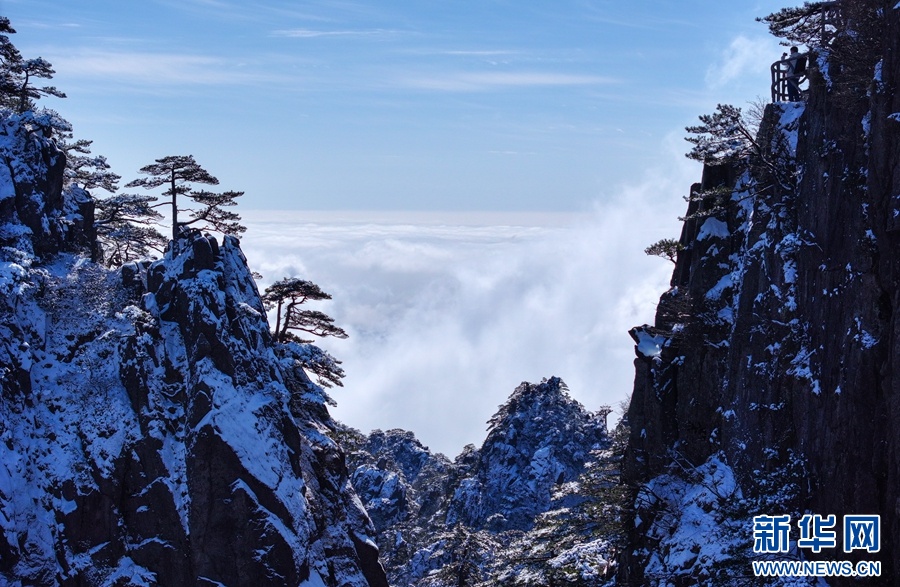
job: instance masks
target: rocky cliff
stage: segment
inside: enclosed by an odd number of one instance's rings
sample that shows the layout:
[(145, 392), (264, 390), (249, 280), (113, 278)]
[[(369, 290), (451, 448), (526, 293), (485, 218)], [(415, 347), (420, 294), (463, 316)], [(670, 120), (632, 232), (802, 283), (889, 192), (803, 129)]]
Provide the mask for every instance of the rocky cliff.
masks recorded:
[[(829, 584), (900, 584), (900, 381), (894, 368), (900, 365), (900, 104), (896, 91), (900, 76), (900, 7), (894, 2), (839, 2), (839, 26), (831, 40), (814, 51), (807, 102), (770, 104), (757, 137), (760, 152), (733, 164), (708, 165), (694, 194), (711, 194), (716, 185), (728, 188), (724, 207), (710, 208), (713, 197), (692, 201), (681, 237), (682, 245), (670, 290), (661, 297), (655, 324), (634, 329), (637, 350), (635, 388), (628, 414), (631, 430), (625, 478), (636, 487), (629, 546), (619, 578), (622, 584), (669, 585), (719, 584), (750, 575), (752, 516), (790, 514), (794, 522), (792, 540), (799, 538), (796, 522), (803, 513), (837, 516), (837, 546), (818, 553), (793, 547), (783, 558), (873, 560), (883, 563), (880, 579), (828, 579)], [(881, 515), (881, 552), (843, 551), (842, 517), (857, 514)], [(868, 37), (865, 45), (858, 44), (863, 26)]]
[(171, 243), (163, 259), (109, 271), (89, 260), (93, 245), (91, 201), (81, 189), (62, 189), (65, 159), (34, 115), (4, 113), (0, 121), (0, 330), (0, 534), (0, 582), (6, 585), (267, 585), (387, 586), (374, 541), (374, 530), (350, 484), (343, 454), (330, 437), (332, 426), (317, 389), (299, 367), (276, 356), (260, 297), (237, 241), (193, 234)]

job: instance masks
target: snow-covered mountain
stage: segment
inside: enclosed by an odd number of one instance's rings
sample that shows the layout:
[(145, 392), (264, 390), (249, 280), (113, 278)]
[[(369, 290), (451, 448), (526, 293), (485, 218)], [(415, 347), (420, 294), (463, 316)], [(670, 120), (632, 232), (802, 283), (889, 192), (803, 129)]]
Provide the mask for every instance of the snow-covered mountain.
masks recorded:
[(833, 548), (800, 547), (796, 524), (782, 554), (793, 560), (879, 561), (879, 578), (830, 577), (828, 585), (900, 585), (900, 346), (900, 78), (900, 5), (894, 0), (844, 0), (803, 6), (831, 16), (797, 34), (826, 34), (809, 58), (807, 99), (767, 105), (756, 133), (722, 106), (691, 137), (706, 165), (689, 204), (670, 290), (662, 295), (654, 324), (635, 327), (635, 388), (624, 423), (608, 436), (605, 410), (591, 413), (572, 399), (558, 377), (519, 386), (493, 417), (483, 445), (466, 447), (454, 460), (432, 453), (409, 432), (393, 430), (365, 435), (330, 420), (326, 396), (294, 360), (276, 351), (258, 292), (237, 240), (188, 232), (171, 243), (162, 259), (109, 270), (98, 264), (93, 199), (65, 178), (66, 159), (53, 138), (60, 121), (51, 111), (0, 114), (0, 585), (256, 585), (398, 587), (604, 585), (616, 569), (619, 585), (822, 585), (820, 578), (763, 579), (752, 575), (751, 562), (766, 558), (754, 546), (754, 516), (878, 516), (878, 550), (846, 548), (866, 537), (836, 529)]
[(568, 395), (566, 386), (559, 378), (553, 377), (539, 384), (522, 383), (491, 419), (488, 435), (481, 447), (471, 456), (465, 456), (464, 460), (472, 459), (472, 463), (456, 488), (448, 506), (447, 523), (451, 525), (461, 521), (468, 527), (495, 531), (532, 529), (536, 515), (549, 510), (554, 487), (578, 479), (591, 450), (599, 448), (606, 440), (606, 412), (591, 413)]
[(75, 185), (63, 189), (65, 160), (52, 138), (52, 126), (31, 112), (20, 114), (0, 112), (0, 492), (0, 583), (7, 585), (232, 585), (387, 586), (374, 541), (374, 528), (351, 487), (342, 451), (330, 437), (334, 426), (323, 407), (323, 396), (301, 368), (276, 356), (259, 294), (236, 238), (217, 239), (194, 233), (171, 243), (163, 259), (108, 270), (90, 259), (94, 249), (92, 200)]
[[(572, 523), (571, 534), (576, 534), (577, 508), (586, 501), (577, 489), (587, 462), (610, 445), (606, 427), (607, 410), (591, 413), (569, 396), (565, 383), (554, 377), (537, 384), (521, 383), (490, 421), (488, 436), (480, 448), (470, 445), (452, 462), (441, 454), (433, 454), (409, 432), (399, 430), (375, 431), (367, 436), (348, 428), (341, 436), (347, 449), (353, 484), (376, 525), (378, 541), (393, 586), (419, 585), (498, 584), (541, 585), (546, 577), (529, 575), (527, 552), (543, 549), (544, 535), (551, 532), (541, 518), (551, 512)], [(598, 575), (597, 564), (605, 571), (611, 552), (603, 541), (582, 553), (586, 567)], [(544, 563), (567, 549), (558, 535), (553, 545), (560, 552), (541, 551)]]

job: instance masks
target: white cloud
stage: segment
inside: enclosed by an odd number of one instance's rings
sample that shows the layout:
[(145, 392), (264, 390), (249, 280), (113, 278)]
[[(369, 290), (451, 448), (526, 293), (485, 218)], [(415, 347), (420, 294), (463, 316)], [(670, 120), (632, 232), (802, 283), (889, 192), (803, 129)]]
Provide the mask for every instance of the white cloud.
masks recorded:
[(746, 77), (767, 77), (770, 66), (780, 55), (780, 49), (776, 40), (770, 36), (751, 38), (741, 35), (732, 40), (728, 47), (724, 50), (720, 59), (707, 69), (705, 80), (708, 87), (712, 89), (721, 89), (732, 83)]
[(312, 38), (335, 37), (377, 37), (392, 36), (401, 33), (399, 31), (384, 29), (358, 30), (325, 30), (303, 29), (284, 29), (272, 31), (272, 36), (292, 38), (300, 38), (305, 39)]
[(593, 85), (619, 83), (616, 79), (602, 76), (566, 74), (547, 72), (459, 72), (440, 75), (431, 75), (411, 76), (402, 80), (402, 85), (420, 89), (455, 92), (470, 92), (522, 87), (539, 87)]
[(62, 78), (85, 78), (102, 81), (144, 86), (220, 85), (255, 84), (264, 80), (273, 81), (273, 75), (266, 73), (261, 73), (243, 63), (222, 58), (191, 54), (120, 51), (105, 51), (85, 49), (47, 55)]
[(616, 198), (564, 226), (555, 220), (545, 223), (493, 216), (480, 223), (431, 215), (429, 222), (409, 218), (345, 219), (311, 221), (299, 212), (244, 215), (250, 229), (243, 244), (252, 265), (266, 277), (264, 285), (289, 274), (316, 281), (335, 298), (327, 305), (319, 306), (350, 332), (350, 339), (321, 341), (343, 362), (348, 374), (345, 388), (335, 390), (337, 418), (362, 429), (402, 427), (413, 431), (427, 444), (454, 457), (466, 442), (479, 443), (484, 439), (484, 424), (518, 383), (559, 375), (590, 409), (617, 404), (629, 395), (633, 380), (633, 348), (627, 329), (652, 320), (656, 301), (668, 282), (672, 265), (643, 254), (643, 247), (662, 237), (678, 235), (677, 215), (684, 212), (681, 197), (695, 178), (696, 169), (679, 154), (669, 170), (652, 174), (639, 186), (621, 190)]
[(458, 56), (474, 56), (478, 57), (493, 56), (503, 56), (520, 55), (522, 51), (500, 50), (445, 50), (443, 51), (435, 51), (436, 54)]

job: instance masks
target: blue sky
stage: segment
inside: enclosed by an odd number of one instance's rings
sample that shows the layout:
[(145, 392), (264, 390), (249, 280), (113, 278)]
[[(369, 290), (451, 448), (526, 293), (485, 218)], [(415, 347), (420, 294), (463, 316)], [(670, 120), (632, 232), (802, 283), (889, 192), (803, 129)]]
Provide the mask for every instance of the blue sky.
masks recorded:
[(586, 407), (617, 406), (628, 397), (633, 380), (631, 326), (652, 322), (656, 299), (667, 288), (672, 265), (643, 254), (643, 248), (660, 238), (678, 236), (689, 185), (700, 178), (700, 165), (685, 159), (684, 127), (722, 102), (740, 105), (768, 93), (768, 67), (783, 51), (754, 18), (781, 8), (781, 1), (664, 0), (448, 1), (321, 1), (306, 2), (206, 0), (77, 1), (2, 0), (0, 10), (19, 32), (12, 38), (26, 57), (44, 56), (58, 71), (53, 82), (70, 97), (43, 101), (60, 112), (127, 181), (154, 158), (190, 153), (228, 189), (247, 192), (238, 209), (249, 228), (241, 243), (253, 268), (263, 273), (260, 289), (284, 276), (299, 276), (320, 284), (334, 299), (320, 306), (351, 334), (348, 339), (319, 342), (345, 363), (345, 387), (334, 391), (337, 418), (364, 431), (397, 427), (413, 430), (431, 448), (455, 456), (464, 444), (483, 441), (486, 421), (519, 383), (559, 375)]
[(781, 7), (781, 0), (726, 2), (720, 0), (644, 1), (570, 0), (515, 2), (499, 0), (384, 2), (344, 0), (288, 1), (168, 0), (67, 2), (38, 0), (4, 0), (0, 6), (19, 33), (12, 38), (26, 56), (45, 56), (57, 69), (55, 82), (70, 98), (44, 101), (74, 123), (78, 136), (91, 139), (127, 182), (140, 167), (164, 155), (190, 153), (229, 189), (245, 190), (247, 208), (331, 210), (538, 210), (583, 211), (660, 160), (660, 142), (721, 102), (743, 103), (767, 92), (767, 67), (781, 52), (755, 18)]

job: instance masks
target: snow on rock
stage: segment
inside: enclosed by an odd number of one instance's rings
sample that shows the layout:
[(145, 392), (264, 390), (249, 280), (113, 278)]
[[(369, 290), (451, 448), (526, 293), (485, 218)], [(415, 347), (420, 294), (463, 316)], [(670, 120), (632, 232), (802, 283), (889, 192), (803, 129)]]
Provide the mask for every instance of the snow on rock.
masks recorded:
[(301, 369), (278, 362), (259, 295), (237, 240), (226, 236), (221, 245), (213, 238), (194, 233), (170, 244), (164, 258), (111, 271), (89, 260), (94, 241), (88, 224), (93, 210), (83, 191), (61, 189), (64, 157), (40, 130), (39, 118), (0, 115), (0, 238), (0, 383), (0, 583), (12, 585), (314, 585), (362, 587), (388, 586), (373, 543), (374, 529), (351, 487), (342, 452), (330, 437), (335, 425), (320, 408), (290, 398), (307, 395), (312, 384)]
[(63, 193), (65, 157), (49, 136), (48, 117), (28, 111), (20, 114), (3, 109), (0, 113), (0, 246), (8, 246), (26, 255), (44, 256), (61, 250), (72, 251), (88, 249), (93, 241), (93, 202), (83, 194)]
[(612, 558), (614, 553), (606, 539), (597, 539), (579, 544), (562, 552), (547, 561), (548, 566), (555, 569), (571, 568), (575, 570), (568, 573), (569, 578), (574, 581), (594, 582), (599, 585), (606, 576), (609, 568), (614, 564)]
[[(605, 420), (590, 412), (569, 396), (565, 385), (559, 378), (553, 377), (538, 384), (522, 383), (492, 419), (487, 439), (479, 450), (475, 468), (465, 479), (467, 489), (449, 503), (448, 522), (462, 520), (472, 527), (494, 529), (528, 529), (532, 526), (535, 515), (547, 509), (550, 503), (554, 486), (577, 478), (590, 450), (606, 440)], [(478, 502), (481, 507), (471, 507)]]
[(636, 499), (641, 509), (651, 508), (658, 513), (648, 527), (638, 529), (658, 544), (658, 548), (645, 570), (649, 586), (666, 585), (671, 578), (691, 579), (699, 583), (715, 578), (721, 566), (731, 561), (735, 550), (747, 545), (748, 528), (742, 524), (743, 520), (728, 520), (728, 506), (742, 499), (731, 468), (716, 456), (691, 471), (692, 482), (679, 475), (664, 474), (652, 480), (642, 488)]
[[(900, 173), (897, 166), (896, 99), (898, 34), (889, 34), (877, 39), (869, 61), (855, 79), (837, 43), (816, 50), (819, 61), (805, 102), (767, 105), (755, 140), (761, 151), (731, 166), (706, 164), (698, 191), (733, 190), (727, 205), (705, 210), (704, 202), (690, 201), (681, 237), (686, 252), (678, 258), (669, 291), (662, 295), (653, 327), (642, 327), (647, 334), (673, 333), (659, 355), (649, 358), (639, 353), (629, 413), (631, 431), (624, 469), (627, 482), (646, 488), (628, 522), (631, 531), (619, 577), (627, 585), (738, 584), (750, 569), (747, 549), (714, 550), (716, 543), (737, 546), (733, 529), (752, 527), (752, 514), (807, 512), (838, 516), (864, 510), (886, 517), (894, 516), (895, 502), (880, 495), (898, 495), (898, 436), (889, 423), (897, 400), (895, 377), (898, 276), (896, 271)], [(710, 491), (714, 462), (723, 479), (726, 464), (746, 500), (758, 499), (774, 488), (797, 487), (793, 502), (752, 508), (738, 497), (720, 502)], [(882, 543), (884, 576), (897, 577), (900, 539), (896, 524)], [(710, 242), (704, 211), (731, 228), (731, 236)], [(777, 474), (791, 453), (810, 463), (808, 472), (788, 476)], [(897, 11), (884, 11), (886, 31), (897, 32), (900, 21)], [(816, 558), (839, 561), (843, 555), (835, 549)], [(855, 580), (834, 578), (834, 585), (851, 585)], [(876, 56), (885, 56), (879, 76)], [(878, 84), (867, 79), (874, 69)]]
[(652, 358), (660, 356), (663, 348), (668, 340), (667, 336), (660, 333), (651, 333), (651, 327), (646, 325), (631, 329), (629, 332), (636, 344), (635, 349), (637, 353), (645, 357)]
[(710, 238), (727, 238), (730, 234), (727, 224), (719, 219), (712, 217), (706, 219), (701, 227), (699, 232), (696, 237), (697, 242)]
[(721, 277), (717, 283), (709, 290), (705, 293), (705, 298), (711, 300), (717, 300), (721, 299), (725, 291), (730, 290), (734, 283), (734, 275), (730, 273)]
[(778, 123), (778, 127), (785, 137), (791, 153), (796, 153), (800, 118), (804, 114), (806, 105), (805, 102), (786, 102), (777, 104), (781, 111), (781, 115)]

